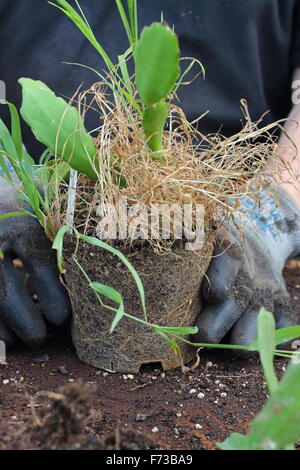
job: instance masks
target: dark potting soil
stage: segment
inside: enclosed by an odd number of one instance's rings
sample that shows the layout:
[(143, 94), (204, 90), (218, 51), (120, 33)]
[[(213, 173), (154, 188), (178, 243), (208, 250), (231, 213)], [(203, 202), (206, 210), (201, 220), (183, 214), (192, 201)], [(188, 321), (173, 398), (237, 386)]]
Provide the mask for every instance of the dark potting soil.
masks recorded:
[[(164, 374), (155, 364), (146, 366), (139, 374), (131, 375), (106, 373), (82, 362), (77, 358), (69, 336), (55, 334), (46, 344), (32, 351), (21, 344), (8, 353), (7, 365), (0, 365), (0, 449), (41, 448), (79, 448), (164, 449), (207, 450), (216, 449), (216, 442), (222, 441), (232, 432), (246, 433), (250, 423), (266, 401), (267, 394), (260, 365), (256, 357), (241, 360), (224, 351), (201, 351), (201, 362), (197, 369), (185, 374), (179, 368)], [(294, 306), (294, 315), (300, 325), (300, 262), (289, 262), (290, 268), (285, 270), (285, 276)], [(282, 376), (287, 359), (276, 359), (275, 363), (278, 376)], [(41, 391), (58, 394), (51, 397)], [(41, 425), (45, 428), (40, 433)]]

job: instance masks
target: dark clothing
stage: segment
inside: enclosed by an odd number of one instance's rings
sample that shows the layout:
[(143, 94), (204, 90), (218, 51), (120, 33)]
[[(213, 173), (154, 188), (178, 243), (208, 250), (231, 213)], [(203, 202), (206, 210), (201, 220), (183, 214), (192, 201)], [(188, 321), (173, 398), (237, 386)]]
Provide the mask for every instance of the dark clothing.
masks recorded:
[[(191, 121), (209, 109), (209, 113), (198, 126), (203, 133), (215, 132), (222, 126), (222, 132), (227, 135), (240, 131), (241, 125), (240, 98), (247, 98), (251, 116), (254, 121), (267, 111), (272, 110), (263, 122), (267, 123), (286, 117), (291, 107), (291, 75), (294, 68), (300, 65), (300, 0), (163, 0), (138, 0), (140, 27), (160, 19), (163, 10), (165, 20), (179, 35), (182, 56), (195, 57), (202, 62), (206, 70), (206, 81), (199, 77), (192, 85), (180, 88), (181, 105)], [(43, 0), (0, 0), (0, 79), (5, 81), (7, 86), (7, 99), (19, 105), (21, 96), (18, 78), (24, 76), (42, 80), (58, 94), (70, 97), (83, 81), (85, 89), (99, 78), (91, 72), (62, 62), (79, 62), (100, 70), (104, 68), (98, 54), (64, 14)], [(115, 61), (116, 56), (127, 49), (128, 44), (114, 0), (79, 0), (97, 37)], [(27, 128), (23, 140), (32, 152), (32, 146), (30, 132)], [(1, 116), (6, 112), (2, 106)]]

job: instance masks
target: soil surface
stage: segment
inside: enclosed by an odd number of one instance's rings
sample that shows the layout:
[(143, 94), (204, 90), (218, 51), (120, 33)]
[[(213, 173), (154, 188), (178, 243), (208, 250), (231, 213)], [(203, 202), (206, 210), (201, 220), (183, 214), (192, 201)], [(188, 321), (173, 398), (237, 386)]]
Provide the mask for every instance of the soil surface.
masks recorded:
[[(164, 373), (156, 364), (145, 366), (139, 374), (131, 375), (106, 373), (82, 362), (77, 358), (70, 337), (53, 333), (46, 344), (32, 351), (21, 344), (9, 351), (6, 365), (0, 365), (0, 449), (40, 448), (117, 449), (149, 449), (209, 450), (216, 449), (216, 443), (222, 441), (232, 432), (246, 433), (250, 422), (265, 403), (267, 394), (260, 365), (256, 357), (241, 360), (224, 351), (201, 351), (199, 368), (184, 374), (178, 369)], [(285, 270), (285, 277), (293, 301), (295, 313), (300, 324), (300, 261), (292, 261)], [(286, 359), (275, 359), (278, 376), (282, 376)]]

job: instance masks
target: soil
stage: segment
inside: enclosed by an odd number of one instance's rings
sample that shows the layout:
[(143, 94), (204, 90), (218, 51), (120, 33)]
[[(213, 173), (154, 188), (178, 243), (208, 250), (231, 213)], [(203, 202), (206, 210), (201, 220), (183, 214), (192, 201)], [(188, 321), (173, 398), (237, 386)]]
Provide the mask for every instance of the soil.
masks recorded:
[[(70, 337), (53, 333), (46, 344), (32, 351), (20, 344), (9, 352), (6, 365), (0, 365), (0, 449), (42, 448), (103, 449), (144, 449), (215, 450), (217, 442), (224, 440), (231, 432), (246, 433), (250, 422), (265, 403), (267, 395), (262, 372), (257, 357), (242, 359), (235, 358), (227, 351), (201, 351), (199, 367), (185, 374), (179, 369), (164, 373), (156, 364), (146, 365), (139, 374), (129, 375), (108, 373), (83, 363), (77, 358)], [(292, 261), (285, 270), (285, 277), (293, 301), (295, 316), (300, 324), (300, 261)], [(276, 359), (275, 363), (279, 378), (283, 373), (287, 359)]]
[[(180, 357), (175, 355), (170, 345), (159, 335), (139, 323), (123, 318), (112, 334), (108, 335), (115, 313), (101, 307), (78, 266), (72, 261), (76, 245), (69, 240), (64, 249), (64, 257), (66, 270), (65, 278), (73, 310), (73, 320), (72, 337), (79, 358), (90, 364), (112, 372), (127, 372), (138, 373), (142, 364), (160, 361), (165, 371), (181, 365)], [(183, 327), (189, 327), (194, 325), (201, 307), (199, 289), (211, 257), (212, 243), (205, 243), (203, 249), (195, 252), (186, 250), (182, 247), (177, 247), (165, 254), (158, 254), (150, 247), (139, 245), (125, 254), (138, 273), (142, 281), (147, 309), (147, 320), (153, 324)], [(81, 266), (92, 281), (100, 279), (102, 283), (115, 289), (121, 293), (125, 306), (126, 314), (145, 319), (138, 290), (131, 273), (115, 255), (105, 250), (86, 244), (78, 248), (76, 256)], [(180, 342), (181, 356), (185, 362), (189, 362), (195, 354), (194, 348)], [(112, 307), (117, 308), (117, 304), (105, 298), (105, 302)]]

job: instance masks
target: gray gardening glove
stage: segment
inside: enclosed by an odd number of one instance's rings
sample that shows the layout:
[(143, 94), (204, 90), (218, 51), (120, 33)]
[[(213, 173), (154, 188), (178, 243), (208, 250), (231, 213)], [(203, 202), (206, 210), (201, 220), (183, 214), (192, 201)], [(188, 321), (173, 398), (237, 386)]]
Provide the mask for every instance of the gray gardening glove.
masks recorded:
[[(45, 316), (52, 324), (61, 325), (70, 314), (71, 310), (67, 294), (60, 282), (56, 262), (55, 252), (51, 249), (51, 245), (37, 220), (29, 215), (0, 220), (0, 248), (4, 254), (4, 258), (0, 260), (0, 340), (4, 340), (8, 344), (12, 343), (16, 335), (28, 344), (36, 344), (45, 340), (47, 335), (45, 321), (37, 310), (26, 289), (17, 270), (12, 263), (13, 258), (19, 258), (25, 266), (31, 278), (40, 302), (43, 308)], [(18, 211), (23, 202), (16, 197), (16, 192), (0, 175), (0, 215), (5, 213)]]
[(288, 295), (282, 273), (285, 261), (290, 257), (300, 253), (300, 210), (285, 192), (275, 183), (270, 183), (270, 187), (259, 194), (259, 204), (248, 197), (241, 198), (242, 209), (234, 213), (234, 217), (224, 226), (216, 244), (214, 255), (207, 273), (207, 278), (203, 284), (203, 296), (206, 302), (203, 310), (200, 314), (197, 322), (198, 334), (194, 336), (192, 340), (207, 343), (219, 343), (231, 329), (231, 344), (248, 345), (257, 335), (256, 325), (259, 309), (263, 306), (274, 314), (278, 328), (290, 326), (289, 314), (290, 308)]

